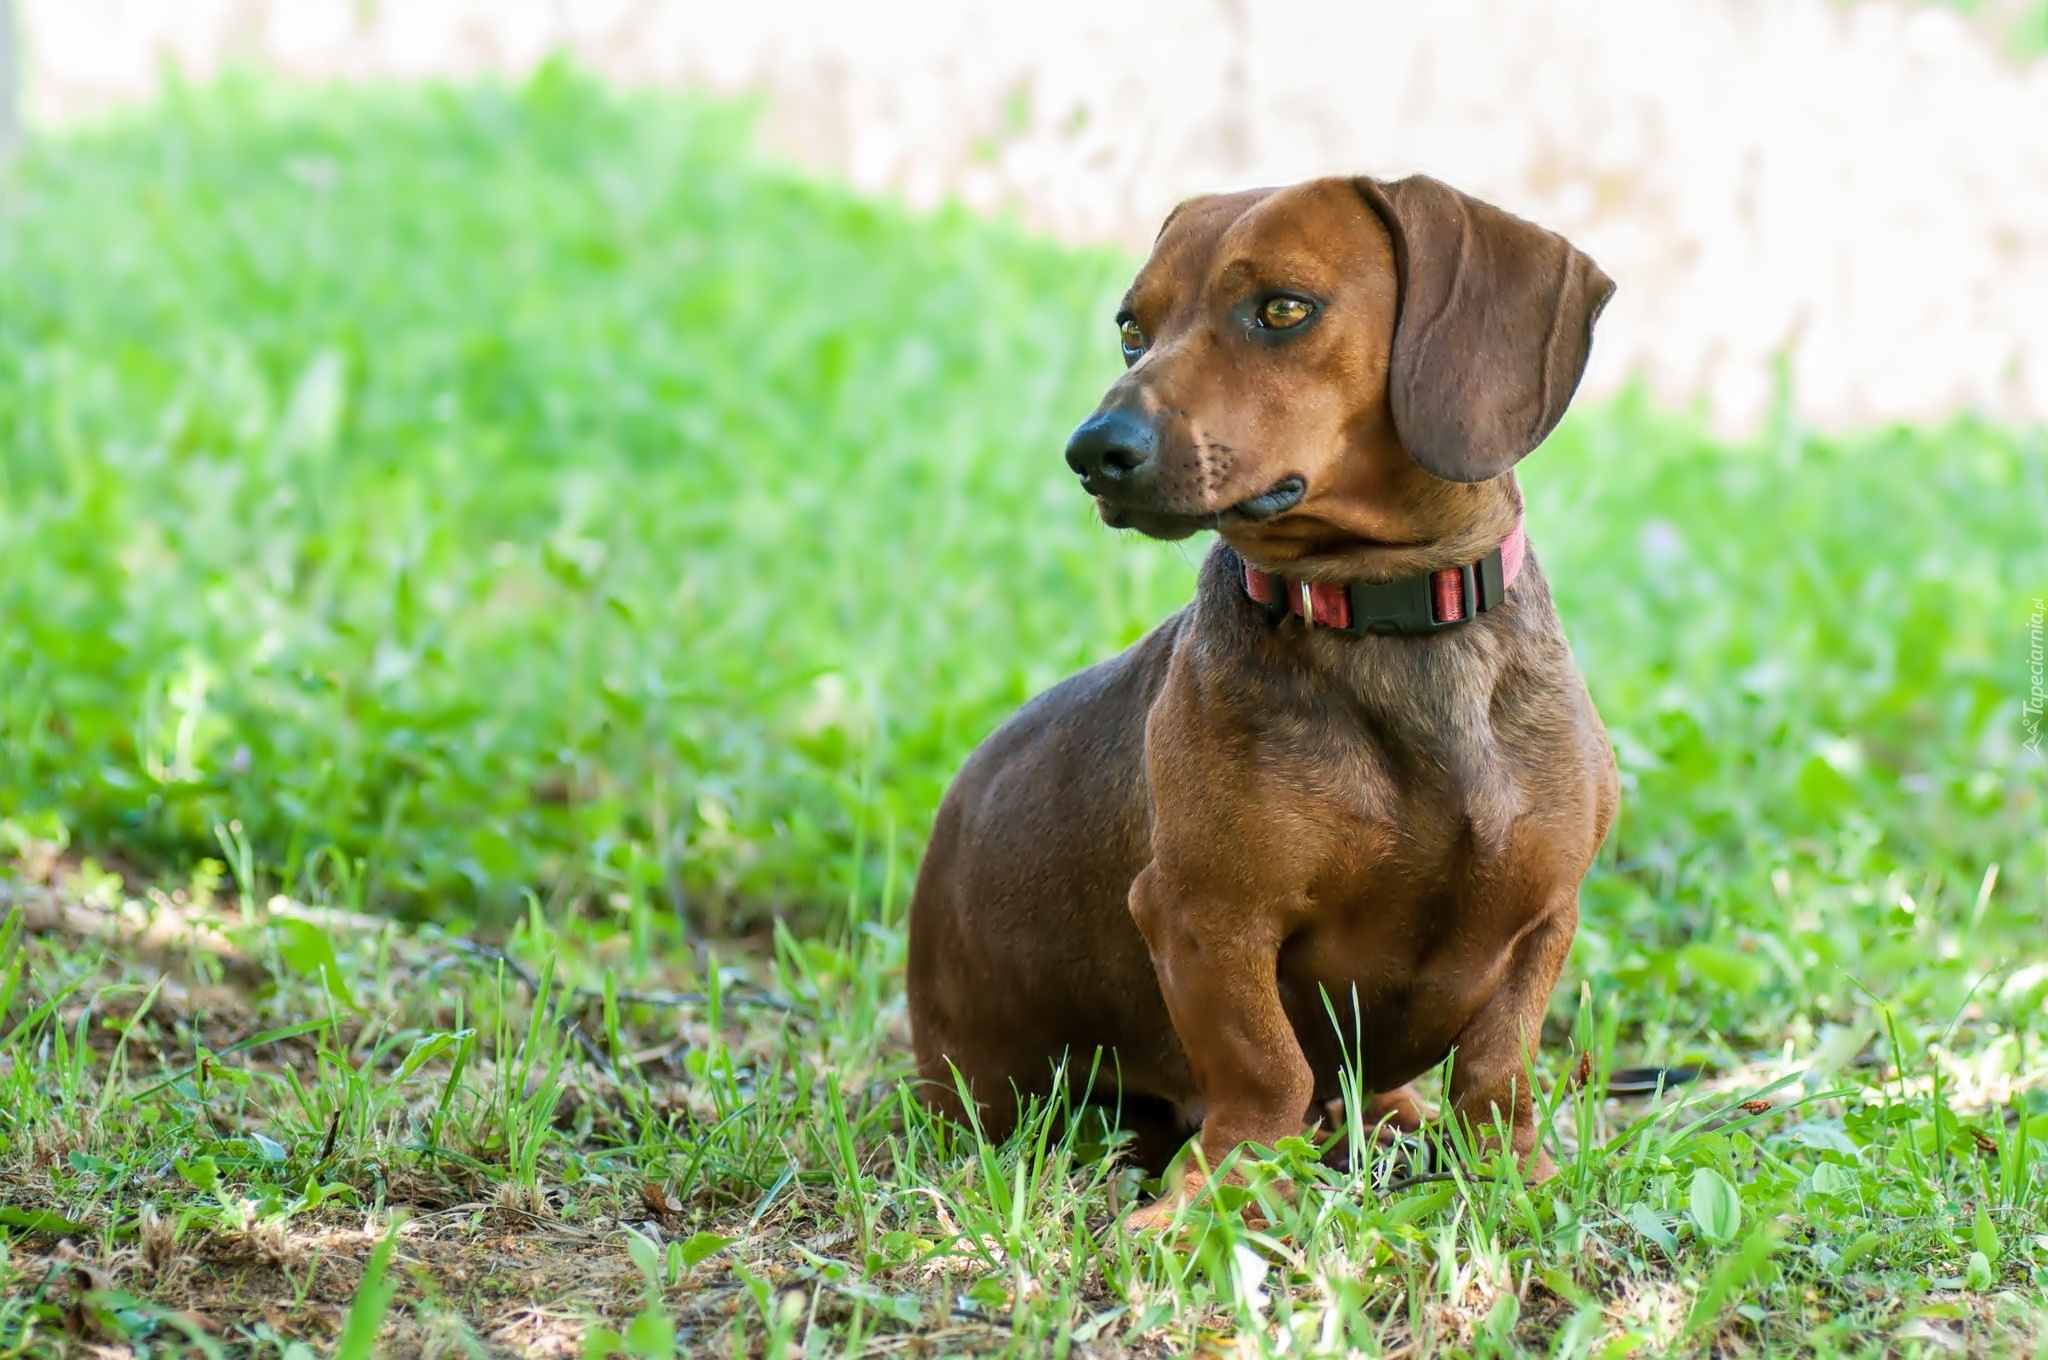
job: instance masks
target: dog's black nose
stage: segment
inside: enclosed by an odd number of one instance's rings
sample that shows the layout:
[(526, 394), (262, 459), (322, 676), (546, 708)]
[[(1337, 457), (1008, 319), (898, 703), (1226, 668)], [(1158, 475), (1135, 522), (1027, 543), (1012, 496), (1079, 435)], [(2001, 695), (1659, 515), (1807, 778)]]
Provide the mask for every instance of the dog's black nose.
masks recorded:
[(1079, 476), (1091, 495), (1128, 477), (1153, 457), (1158, 443), (1157, 432), (1149, 421), (1125, 409), (1113, 408), (1096, 414), (1076, 429), (1067, 446), (1065, 456), (1068, 464)]

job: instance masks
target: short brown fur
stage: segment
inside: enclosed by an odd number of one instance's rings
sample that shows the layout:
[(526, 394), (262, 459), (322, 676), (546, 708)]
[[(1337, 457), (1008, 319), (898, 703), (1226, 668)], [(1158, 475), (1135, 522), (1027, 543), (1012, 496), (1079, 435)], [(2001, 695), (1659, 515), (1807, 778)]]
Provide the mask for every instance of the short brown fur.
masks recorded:
[[(1395, 183), (1342, 179), (1193, 200), (1171, 216), (1126, 300), (1145, 345), (1099, 409), (1131, 413), (1158, 436), (1150, 460), (1097, 497), (1104, 522), (1167, 538), (1218, 528), (1192, 603), (1133, 647), (1036, 697), (972, 753), (941, 806), (913, 899), (908, 983), (917, 1054), (929, 1100), (961, 1119), (956, 1069), (991, 1136), (1013, 1127), (1018, 1097), (1047, 1093), (1060, 1059), (1076, 1081), (1102, 1053), (1095, 1095), (1120, 1102), (1155, 1167), (1197, 1122), (1206, 1162), (1295, 1133), (1339, 1093), (1340, 1045), (1324, 996), (1358, 1036), (1357, 1077), (1398, 1124), (1416, 1120), (1412, 1081), (1456, 1051), (1448, 1098), (1459, 1115), (1511, 1124), (1511, 1145), (1544, 1175), (1525, 1070), (1576, 926), (1578, 888), (1614, 816), (1618, 791), (1610, 747), (1568, 651), (1533, 552), (1501, 607), (1428, 636), (1352, 635), (1271, 618), (1245, 595), (1238, 558), (1296, 579), (1385, 581), (1470, 563), (1503, 541), (1521, 512), (1511, 466), (1553, 427), (1577, 383), (1609, 281), (1562, 239), (1421, 177)], [(1277, 338), (1245, 318), (1276, 291), (1314, 299), (1313, 324)], [(1306, 487), (1297, 505), (1262, 519), (1239, 507), (1293, 477)]]

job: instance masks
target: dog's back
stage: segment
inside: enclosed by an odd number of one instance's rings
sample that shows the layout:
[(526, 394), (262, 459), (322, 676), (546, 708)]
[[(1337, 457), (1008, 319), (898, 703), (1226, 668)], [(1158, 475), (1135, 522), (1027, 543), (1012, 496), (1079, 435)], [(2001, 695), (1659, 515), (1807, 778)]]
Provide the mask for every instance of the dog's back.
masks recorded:
[(966, 1115), (955, 1094), (955, 1066), (985, 1106), (979, 1115), (990, 1134), (1001, 1138), (1014, 1120), (1012, 1083), (1027, 1097), (1050, 1092), (1054, 1063), (1069, 1054), (1083, 1079), (1099, 1048), (1114, 1050), (1133, 1089), (1181, 1088), (1190, 1081), (1143, 942), (1126, 905), (1131, 882), (1151, 856), (1143, 716), (1156, 696), (1186, 615), (1171, 618), (1127, 651), (1063, 681), (1026, 704), (971, 754), (941, 804), (911, 903), (908, 988), (917, 1056), (928, 1097), (957, 1119)]

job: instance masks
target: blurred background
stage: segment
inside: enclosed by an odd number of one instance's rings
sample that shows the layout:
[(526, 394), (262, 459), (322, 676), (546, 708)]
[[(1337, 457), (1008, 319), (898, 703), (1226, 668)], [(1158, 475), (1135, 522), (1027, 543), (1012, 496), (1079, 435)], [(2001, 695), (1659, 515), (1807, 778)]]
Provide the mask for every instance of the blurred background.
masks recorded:
[[(1099, 527), (1059, 459), (1064, 437), (1119, 369), (1110, 313), (1157, 221), (1185, 194), (1327, 171), (1430, 172), (1572, 236), (1619, 281), (1575, 415), (1523, 468), (1534, 541), (1624, 765), (1628, 810), (1588, 891), (1577, 975), (1672, 1000), (1723, 1040), (1806, 1033), (1861, 1006), (1847, 983), (1956, 990), (1987, 961), (2027, 958), (2048, 893), (2034, 694), (2048, 572), (2048, 7), (1800, 0), (1444, 0), (1438, 4), (662, 3), (657, 0), (14, 0), (12, 84), (21, 133), (0, 201), (0, 832), (25, 870), (232, 875), (248, 890), (490, 927), (532, 909), (696, 935), (897, 921), (935, 801), (965, 752), (1030, 693), (1132, 641), (1186, 600), (1200, 547), (1123, 540)], [(2048, 982), (2036, 967), (2010, 999), (2032, 1015)]]
[(1588, 391), (1607, 394), (1637, 374), (1666, 402), (1704, 402), (1721, 430), (1754, 430), (1784, 378), (1803, 417), (1830, 428), (1973, 411), (2016, 420), (2048, 417), (2048, 85), (2048, 11), (2036, 0), (1921, 5), (1813, 0), (1573, 0), (1453, 0), (1429, 5), (1140, 0), (1112, 7), (1075, 0), (880, 0), (857, 6), (810, 0), (724, 5), (675, 0), (21, 0), (31, 118), (58, 125), (145, 97), (169, 75), (200, 81), (239, 63), (319, 81), (521, 74), (556, 52), (615, 82), (759, 95), (769, 143), (810, 166), (923, 207), (954, 198), (982, 212), (1002, 208), (1061, 239), (1142, 247), (1172, 204), (1194, 192), (1329, 173), (1427, 171), (1570, 235), (1626, 283), (1605, 319)]

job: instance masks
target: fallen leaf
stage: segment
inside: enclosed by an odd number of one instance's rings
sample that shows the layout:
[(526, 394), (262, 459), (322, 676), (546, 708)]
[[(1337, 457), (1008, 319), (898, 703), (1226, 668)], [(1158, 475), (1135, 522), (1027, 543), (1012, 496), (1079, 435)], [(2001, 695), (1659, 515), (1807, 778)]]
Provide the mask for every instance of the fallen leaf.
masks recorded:
[(643, 1201), (650, 1212), (657, 1218), (682, 1211), (683, 1204), (665, 1187), (653, 1180), (647, 1180), (642, 1183), (641, 1189)]

